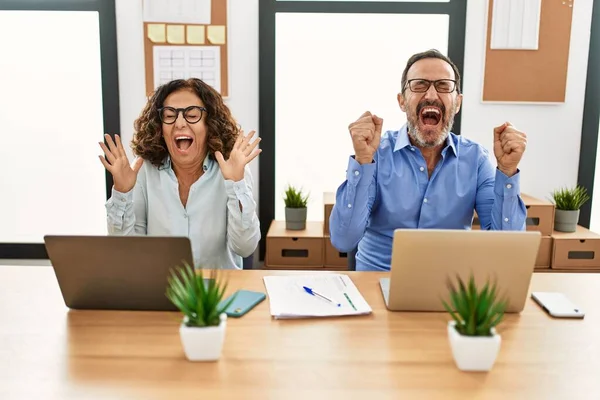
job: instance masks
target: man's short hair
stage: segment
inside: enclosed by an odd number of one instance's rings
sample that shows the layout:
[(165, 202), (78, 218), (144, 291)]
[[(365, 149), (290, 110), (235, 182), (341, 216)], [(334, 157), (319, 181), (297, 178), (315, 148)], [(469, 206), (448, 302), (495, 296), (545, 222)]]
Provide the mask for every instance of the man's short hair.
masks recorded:
[(451, 60), (436, 49), (431, 49), (426, 51), (412, 55), (407, 62), (406, 66), (403, 72), (401, 82), (402, 88), (401, 92), (404, 93), (406, 85), (408, 71), (414, 63), (420, 60), (430, 58), (435, 58), (440, 59), (448, 63), (452, 68), (454, 72), (456, 83), (456, 87), (457, 93), (461, 93), (460, 89), (461, 85), (461, 80), (459, 71), (455, 64)]

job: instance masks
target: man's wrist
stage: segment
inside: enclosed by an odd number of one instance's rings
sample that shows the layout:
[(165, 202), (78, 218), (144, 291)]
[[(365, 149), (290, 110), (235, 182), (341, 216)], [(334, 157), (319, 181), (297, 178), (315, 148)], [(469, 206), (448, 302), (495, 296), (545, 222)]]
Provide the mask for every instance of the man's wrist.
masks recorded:
[(372, 163), (373, 159), (373, 157), (361, 157), (355, 156), (355, 160), (360, 164), (363, 165)]
[(508, 177), (510, 178), (511, 177), (515, 175), (518, 171), (518, 169), (516, 168), (512, 169), (508, 169), (500, 167), (498, 167), (498, 170)]

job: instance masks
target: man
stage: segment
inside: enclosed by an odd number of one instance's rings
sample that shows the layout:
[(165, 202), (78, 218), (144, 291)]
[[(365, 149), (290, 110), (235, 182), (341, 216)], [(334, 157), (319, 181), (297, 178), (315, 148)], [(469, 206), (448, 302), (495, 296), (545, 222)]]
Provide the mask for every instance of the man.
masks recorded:
[[(407, 115), (407, 123), (400, 131), (390, 131), (381, 136), (383, 119), (367, 111), (349, 127), (355, 154), (350, 158), (345, 181), (338, 189), (330, 220), (330, 233), (333, 246), (342, 251), (349, 252), (358, 247), (356, 257), (356, 270), (389, 270), (394, 228), (448, 229), (471, 229), (474, 209), (480, 220), (482, 230), (525, 230), (526, 209), (520, 195), (518, 166), (526, 146), (526, 135), (507, 122), (494, 129), (494, 154), (497, 160), (497, 169), (493, 166), (486, 149), (474, 142), (450, 132), (456, 114), (461, 109), (460, 74), (451, 60), (434, 49), (411, 56), (402, 75), (401, 90), (397, 97), (400, 108)], [(431, 250), (435, 251), (436, 243), (431, 243)]]

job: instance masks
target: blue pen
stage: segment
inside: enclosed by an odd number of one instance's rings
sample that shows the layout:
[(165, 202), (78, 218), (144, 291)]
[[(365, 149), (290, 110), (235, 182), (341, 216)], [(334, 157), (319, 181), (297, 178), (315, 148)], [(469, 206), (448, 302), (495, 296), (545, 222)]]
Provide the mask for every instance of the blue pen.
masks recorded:
[(303, 286), (304, 289), (308, 294), (319, 297), (335, 305), (337, 305), (337, 307), (341, 307), (341, 305), (340, 303), (336, 303), (330, 299), (316, 292), (310, 288), (305, 286)]

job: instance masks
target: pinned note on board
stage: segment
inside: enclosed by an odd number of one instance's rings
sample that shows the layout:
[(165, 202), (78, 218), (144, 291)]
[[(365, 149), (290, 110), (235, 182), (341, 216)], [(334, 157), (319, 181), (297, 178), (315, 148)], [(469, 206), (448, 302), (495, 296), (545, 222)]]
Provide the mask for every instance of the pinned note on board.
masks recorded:
[(499, 0), (493, 2), (493, 12), (491, 34), (491, 50), (501, 49), (522, 50), (537, 50), (539, 47), (539, 37), (541, 10), (541, 0)]
[(148, 37), (152, 42), (157, 43), (165, 43), (166, 41), (165, 24), (148, 24)]
[(190, 44), (204, 44), (205, 42), (205, 28), (204, 26), (200, 26), (188, 25), (187, 28), (187, 43)]
[(215, 44), (225, 44), (225, 26), (212, 25), (207, 27), (207, 36), (210, 43)]
[(167, 42), (173, 44), (185, 44), (185, 29), (184, 25), (167, 25)]

